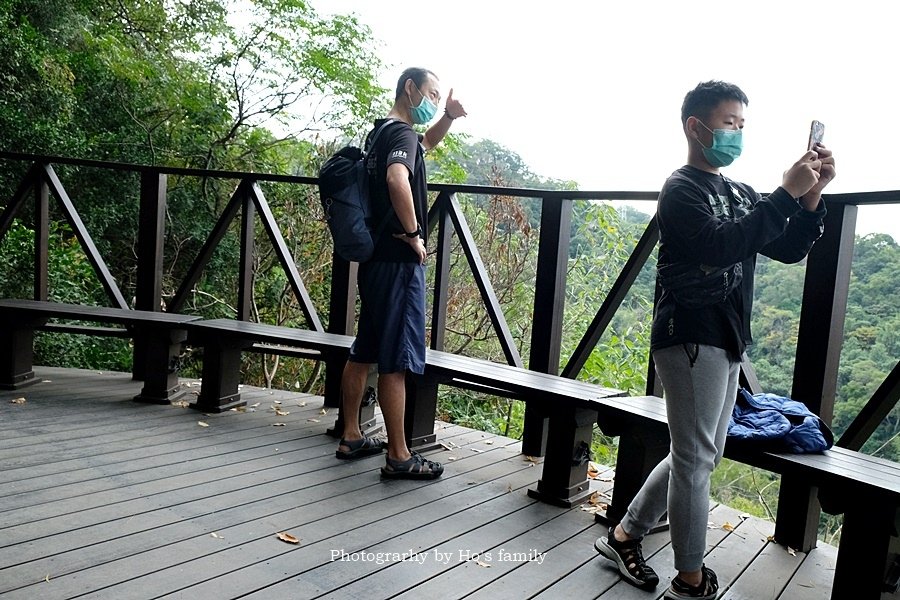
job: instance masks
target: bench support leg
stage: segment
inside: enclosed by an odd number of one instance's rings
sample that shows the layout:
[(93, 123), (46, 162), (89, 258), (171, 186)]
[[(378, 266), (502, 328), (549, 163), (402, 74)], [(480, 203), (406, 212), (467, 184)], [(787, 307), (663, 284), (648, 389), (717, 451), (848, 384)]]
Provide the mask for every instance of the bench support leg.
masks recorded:
[(884, 574), (895, 517), (896, 507), (881, 500), (856, 496), (845, 514), (838, 552), (831, 598), (835, 600), (849, 598), (864, 600), (877, 600), (881, 598), (884, 581)]
[[(377, 396), (377, 367), (373, 366), (369, 373), (359, 413), (360, 430), (364, 436), (371, 437), (380, 433), (384, 428), (376, 422), (375, 407)], [(325, 431), (327, 435), (338, 439), (342, 438), (344, 427), (343, 405), (339, 403), (338, 415), (333, 426)], [(325, 407), (331, 406), (327, 401), (327, 394)], [(336, 393), (340, 396), (340, 385)]]
[(528, 490), (528, 496), (557, 506), (570, 507), (581, 504), (591, 496), (590, 483), (587, 474), (593, 425), (597, 420), (597, 410), (572, 407), (555, 407), (548, 424), (546, 455), (541, 476), (536, 487)]
[(178, 376), (181, 358), (182, 346), (187, 337), (186, 330), (176, 329), (142, 328), (137, 337), (142, 343), (144, 365), (140, 368), (135, 369), (135, 373), (141, 373), (144, 383), (141, 393), (134, 398), (135, 401), (159, 404), (168, 404), (179, 400), (187, 394), (181, 387)]
[(33, 368), (33, 353), (34, 333), (33, 324), (24, 327), (9, 323), (2, 323), (3, 327), (6, 331), (0, 337), (0, 389), (13, 390), (28, 386), (37, 382)]
[(201, 389), (197, 402), (190, 407), (207, 412), (223, 412), (235, 407), (245, 405), (246, 401), (241, 400), (239, 391), (242, 343), (225, 341), (223, 342), (210, 342), (204, 346)]
[(438, 384), (427, 378), (407, 375), (406, 384), (405, 431), (407, 444), (410, 449), (421, 451), (432, 448), (436, 441), (436, 435), (434, 429), (437, 410), (437, 400)]
[(819, 521), (821, 510), (817, 496), (818, 490), (787, 475), (783, 475), (781, 479), (774, 537), (777, 542), (803, 552), (808, 552), (816, 546)]
[[(630, 504), (654, 468), (667, 456), (670, 446), (670, 440), (667, 430), (648, 428), (625, 431), (620, 437), (615, 472), (615, 481), (612, 500), (605, 514), (595, 513), (595, 521), (611, 526), (619, 523), (625, 515)], [(667, 521), (661, 521), (651, 532), (659, 531), (667, 527)]]

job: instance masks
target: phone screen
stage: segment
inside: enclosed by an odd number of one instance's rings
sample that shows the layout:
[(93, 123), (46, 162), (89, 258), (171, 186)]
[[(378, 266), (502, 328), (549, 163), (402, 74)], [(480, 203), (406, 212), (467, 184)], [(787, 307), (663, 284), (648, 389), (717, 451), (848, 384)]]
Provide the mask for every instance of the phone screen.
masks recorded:
[(807, 150), (813, 150), (817, 144), (821, 144), (823, 140), (825, 127), (823, 123), (814, 119), (811, 124)]

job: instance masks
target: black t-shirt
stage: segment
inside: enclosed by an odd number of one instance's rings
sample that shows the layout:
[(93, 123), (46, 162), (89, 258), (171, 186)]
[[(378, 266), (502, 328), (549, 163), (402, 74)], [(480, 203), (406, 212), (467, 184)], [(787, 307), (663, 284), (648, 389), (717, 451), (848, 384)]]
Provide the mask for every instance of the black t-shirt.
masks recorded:
[(725, 349), (737, 361), (751, 341), (750, 320), (753, 297), (753, 281), (757, 252), (781, 262), (792, 263), (802, 260), (823, 232), (824, 202), (813, 212), (806, 211), (782, 188), (763, 198), (749, 186), (685, 165), (668, 178), (660, 194), (657, 210), (660, 233), (658, 264), (701, 264), (720, 267), (742, 262), (743, 280), (724, 302), (699, 309), (688, 309), (677, 304), (664, 290), (656, 307), (651, 333), (651, 348), (658, 349), (684, 343), (706, 344)]
[[(388, 211), (392, 213), (382, 234), (376, 242), (374, 253), (370, 260), (384, 262), (418, 262), (418, 256), (410, 245), (402, 239), (394, 238), (392, 234), (405, 232), (390, 203), (386, 177), (388, 166), (395, 163), (403, 164), (408, 169), (416, 218), (422, 229), (423, 240), (425, 238), (427, 222), (427, 186), (424, 153), (419, 136), (411, 126), (400, 120), (387, 126), (380, 135), (374, 148), (369, 149), (369, 156), (375, 156), (375, 170), (370, 172), (370, 192), (375, 228), (382, 222)], [(375, 121), (375, 127), (367, 137), (367, 141), (385, 120), (380, 119)]]

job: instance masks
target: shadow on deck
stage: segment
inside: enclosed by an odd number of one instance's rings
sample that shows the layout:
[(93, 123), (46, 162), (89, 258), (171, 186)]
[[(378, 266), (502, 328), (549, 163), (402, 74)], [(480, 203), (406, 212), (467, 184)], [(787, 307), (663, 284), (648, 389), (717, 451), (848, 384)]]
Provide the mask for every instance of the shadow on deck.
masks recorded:
[[(674, 569), (668, 532), (646, 537), (644, 551), (664, 580), (655, 593), (642, 592), (620, 581), (617, 572), (593, 550), (593, 541), (607, 531), (582, 508), (562, 509), (532, 500), (525, 491), (540, 478), (540, 469), (523, 457), (519, 441), (453, 425), (436, 424), (440, 448), (427, 454), (447, 465), (443, 478), (426, 483), (379, 480), (380, 456), (349, 463), (334, 459), (335, 440), (324, 433), (335, 417), (317, 396), (244, 387), (248, 411), (206, 415), (176, 406), (139, 405), (130, 400), (141, 387), (126, 374), (41, 367), (36, 370), (44, 382), (29, 389), (0, 393), (0, 594), (5, 600), (83, 598), (302, 599), (325, 598), (487, 598), (491, 599), (660, 598)], [(774, 525), (718, 504), (711, 510), (707, 564), (717, 571), (725, 598), (816, 600), (830, 596), (836, 549), (823, 544), (806, 556), (767, 541)], [(613, 471), (607, 470), (591, 483), (600, 495), (610, 492)], [(275, 536), (283, 531), (301, 539), (297, 546)]]

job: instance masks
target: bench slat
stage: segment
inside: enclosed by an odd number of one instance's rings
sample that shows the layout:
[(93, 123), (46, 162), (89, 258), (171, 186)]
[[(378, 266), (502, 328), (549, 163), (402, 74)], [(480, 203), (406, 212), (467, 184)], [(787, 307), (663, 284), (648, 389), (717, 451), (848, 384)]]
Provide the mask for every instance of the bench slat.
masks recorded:
[(18, 312), (51, 318), (59, 318), (128, 325), (126, 324), (141, 323), (166, 325), (173, 324), (178, 325), (202, 319), (197, 316), (160, 312), (133, 310), (109, 307), (76, 305), (52, 302), (18, 299), (0, 299), (0, 311), (13, 313)]

